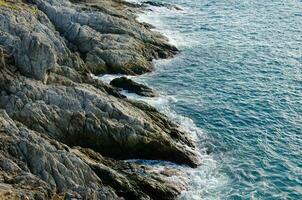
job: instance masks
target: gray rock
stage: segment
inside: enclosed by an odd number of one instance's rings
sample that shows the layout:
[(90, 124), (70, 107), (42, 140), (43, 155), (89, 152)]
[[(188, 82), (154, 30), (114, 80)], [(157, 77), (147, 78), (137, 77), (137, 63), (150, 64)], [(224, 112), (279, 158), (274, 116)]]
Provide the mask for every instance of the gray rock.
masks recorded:
[(5, 108), (10, 116), (35, 130), (46, 133), (50, 136), (71, 146), (77, 145), (91, 148), (107, 156), (124, 159), (134, 158), (155, 159), (169, 160), (175, 162), (192, 166), (199, 164), (198, 154), (187, 137), (187, 133), (181, 131), (176, 124), (171, 123), (155, 110), (147, 110), (143, 107), (133, 106), (133, 103), (109, 95), (101, 91), (90, 85), (83, 84), (59, 85), (45, 85), (38, 81), (29, 80), (24, 77), (18, 77), (11, 80), (1, 80), (1, 86), (7, 95), (2, 95), (0, 101), (0, 107)]
[(45, 81), (49, 72), (56, 69), (58, 62), (71, 54), (63, 38), (59, 36), (59, 34), (43, 12), (36, 11), (34, 7), (27, 5), (20, 5), (16, 4), (10, 6), (15, 6), (13, 10), (9, 7), (2, 7), (0, 10), (0, 30), (2, 34), (0, 36), (0, 44), (8, 53), (13, 55), (15, 59), (16, 65), (20, 72), (29, 77)]
[[(200, 158), (192, 140), (187, 133), (154, 108), (144, 103), (127, 99), (112, 86), (92, 78), (91, 73), (108, 73), (141, 74), (153, 70), (151, 59), (172, 57), (178, 50), (167, 43), (167, 39), (157, 33), (152, 32), (149, 25), (137, 22), (134, 15), (141, 7), (137, 5), (114, 0), (102, 1), (89, 0), (81, 1), (53, 0), (33, 0), (26, 2), (19, 0), (13, 1), (4, 1), (0, 7), (0, 158), (0, 198), (25, 199), (106, 199), (174, 199), (185, 187), (185, 182), (171, 182), (170, 176), (184, 177), (182, 173), (168, 168), (160, 172), (149, 166), (143, 166), (122, 161), (124, 159), (146, 159), (165, 160), (196, 167), (200, 162)], [(142, 94), (149, 90), (140, 86)]]
[(71, 153), (68, 147), (44, 136), (36, 132), (29, 130), (22, 125), (13, 121), (4, 111), (0, 110), (0, 128), (1, 132), (0, 139), (1, 147), (0, 149), (2, 160), (0, 164), (0, 176), (6, 177), (1, 184), (11, 185), (12, 194), (16, 196), (20, 194), (26, 195), (30, 199), (49, 199), (55, 194), (54, 191), (59, 195), (69, 192), (74, 193), (80, 193), (82, 197), (90, 199), (117, 199), (117, 196), (113, 190), (103, 185), (100, 179), (88, 165), (77, 156)]
[[(67, 65), (72, 68), (82, 69), (81, 59), (71, 59), (75, 58), (69, 48), (74, 51), (78, 51), (84, 59), (89, 71), (96, 73), (106, 73), (141, 74), (146, 72), (150, 72), (153, 68), (151, 62), (155, 58), (165, 58), (170, 57), (177, 53), (177, 49), (167, 43), (167, 39), (160, 35), (149, 30), (145, 25), (138, 22), (121, 9), (117, 11), (116, 6), (124, 7), (123, 3), (96, 3), (94, 6), (108, 6), (105, 10), (95, 9), (93, 5), (89, 6), (80, 4), (73, 4), (66, 0), (53, 0), (49, 1), (43, 0), (34, 0), (32, 1), (40, 10), (33, 6), (16, 1), (14, 5), (3, 6), (0, 11), (0, 20), (1, 26), (0, 45), (4, 46), (7, 51), (14, 55), (18, 69), (25, 75), (45, 82), (50, 71), (55, 71), (59, 65)], [(108, 11), (112, 8), (112, 12)], [(119, 15), (115, 13), (122, 13)]]
[[(3, 110), (0, 110), (0, 131), (1, 129), (0, 142), (1, 146), (0, 151), (1, 155), (0, 170), (0, 198), (5, 197), (17, 198), (23, 196), (29, 199), (50, 199), (56, 197), (65, 196), (65, 199), (120, 199), (118, 196), (128, 199), (175, 199), (183, 188), (184, 190), (185, 180), (181, 183), (176, 184), (170, 181), (165, 173), (158, 174), (154, 174), (153, 169), (149, 167), (128, 163), (121, 161), (116, 161), (105, 158), (91, 150), (78, 147), (71, 149), (67, 146), (61, 143), (51, 139), (42, 134), (28, 129), (21, 124), (12, 120)], [(170, 171), (170, 175), (184, 176), (178, 170)]]
[[(137, 22), (132, 18), (119, 17), (125, 15), (122, 10), (120, 15), (116, 16), (116, 11), (109, 12), (109, 5), (105, 11), (98, 9), (97, 11), (80, 5), (74, 5), (67, 1), (48, 1), (36, 0), (35, 3), (49, 18), (64, 37), (70, 42), (75, 45), (80, 52), (86, 56), (88, 54), (86, 62), (91, 66), (91, 70), (96, 73), (102, 72), (105, 68), (110, 73), (139, 74), (151, 71), (153, 69), (150, 61), (155, 58), (165, 58), (174, 55), (178, 50), (167, 43), (167, 39), (157, 34), (152, 32), (143, 25)], [(99, 60), (102, 59), (108, 67), (104, 68), (104, 63)], [(100, 59), (91, 59), (91, 57), (99, 57)], [(91, 62), (96, 61), (95, 65)]]

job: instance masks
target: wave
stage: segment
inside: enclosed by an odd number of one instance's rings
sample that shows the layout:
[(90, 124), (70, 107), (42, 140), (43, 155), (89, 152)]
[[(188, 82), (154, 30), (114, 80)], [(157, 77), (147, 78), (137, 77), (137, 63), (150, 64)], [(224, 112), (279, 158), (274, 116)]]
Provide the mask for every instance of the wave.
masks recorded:
[[(178, 169), (182, 171), (187, 174), (188, 178), (184, 182), (189, 184), (189, 188), (183, 191), (179, 198), (179, 199), (184, 200), (216, 199), (224, 199), (216, 192), (212, 192), (224, 187), (229, 182), (228, 177), (220, 173), (219, 168), (219, 163), (214, 159), (212, 155), (207, 154), (205, 149), (200, 148), (200, 153), (202, 160), (202, 165), (195, 169), (185, 166), (181, 166), (168, 162), (161, 161), (139, 160), (132, 160), (132, 162), (141, 163), (151, 165), (160, 172), (163, 167), (168, 167)], [(196, 126), (192, 119), (180, 115), (173, 110), (170, 105), (177, 103), (178, 99), (173, 96), (169, 95), (162, 95), (158, 97), (143, 97), (123, 90), (121, 93), (131, 99), (143, 101), (156, 108), (161, 112), (165, 114), (171, 120), (179, 124), (182, 129), (187, 132), (191, 133), (191, 136), (196, 142), (201, 141), (206, 141), (207, 135), (203, 130)], [(184, 184), (182, 179), (173, 178), (182, 182), (179, 183)], [(141, 81), (140, 77), (135, 77), (136, 81)]]
[[(178, 10), (172, 7), (174, 6), (169, 7), (163, 6), (155, 6), (149, 5), (147, 10), (137, 16), (137, 21), (147, 23), (152, 25), (156, 28), (150, 29), (153, 31), (159, 32), (166, 37), (169, 41), (169, 43), (177, 47), (190, 47), (195, 46), (200, 44), (196, 41), (191, 38), (193, 37), (186, 37), (182, 32), (181, 34), (180, 29), (174, 28), (167, 23), (170, 22), (168, 23), (173, 23), (172, 17), (174, 19), (175, 19), (191, 12), (193, 10), (186, 7), (177, 5)], [(145, 1), (139, 0), (126, 0), (129, 2), (141, 4), (141, 3)], [(186, 26), (188, 25), (184, 25), (182, 26)]]
[[(151, 165), (160, 171), (167, 166), (179, 169), (185, 173), (190, 178), (184, 182), (189, 183), (189, 188), (182, 192), (179, 199), (183, 200), (218, 199), (223, 199), (223, 198), (217, 190), (227, 184), (229, 180), (226, 175), (221, 174), (219, 170), (219, 163), (215, 160), (213, 156), (206, 153), (207, 150), (201, 144), (199, 147), (202, 160), (202, 165), (195, 169), (184, 166), (180, 166), (169, 162), (144, 160), (131, 160), (131, 162), (142, 163)], [(200, 128), (196, 125), (192, 119), (183, 116), (179, 114), (170, 107), (178, 101), (176, 97), (172, 95), (166, 95), (163, 93), (158, 97), (143, 97), (123, 90), (121, 93), (131, 99), (143, 101), (151, 105), (167, 116), (171, 120), (179, 124), (184, 131), (191, 133), (192, 139), (199, 143), (207, 139), (207, 134)], [(186, 37), (180, 33), (180, 31), (175, 29), (167, 24), (167, 20), (162, 20), (172, 16), (186, 14), (187, 10), (185, 8), (181, 11), (171, 10), (164, 7), (160, 7), (150, 6), (150, 10), (140, 14), (137, 17), (138, 21), (151, 24), (156, 28), (152, 30), (159, 32), (168, 38), (169, 42), (179, 48), (194, 46), (194, 39), (192, 38)], [(150, 79), (152, 75), (157, 75), (153, 72), (139, 76), (126, 76), (140, 83), (146, 84), (145, 79)], [(178, 57), (172, 59), (156, 60), (154, 61), (155, 71), (157, 71), (163, 66), (168, 65), (170, 61)], [(115, 78), (122, 76), (123, 75), (105, 75), (98, 78), (108, 83)], [(127, 0), (134, 3), (139, 3), (142, 1), (136, 0)], [(176, 177), (170, 177), (178, 180)]]

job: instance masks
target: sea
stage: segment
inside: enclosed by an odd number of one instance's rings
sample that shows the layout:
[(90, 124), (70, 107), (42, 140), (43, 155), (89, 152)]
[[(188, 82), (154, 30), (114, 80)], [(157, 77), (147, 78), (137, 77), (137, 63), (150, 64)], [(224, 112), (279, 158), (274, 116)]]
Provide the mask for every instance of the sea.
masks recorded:
[[(195, 169), (184, 166), (174, 166), (182, 169), (188, 176), (189, 188), (180, 195), (180, 200), (222, 199), (231, 200), (252, 199), (274, 200), (285, 199), (302, 200), (302, 0), (162, 0), (153, 2), (165, 3), (181, 8), (150, 6), (147, 11), (138, 15), (138, 20), (154, 25), (154, 29), (169, 38), (170, 43), (175, 45), (180, 51), (179, 55), (171, 59), (153, 61), (156, 69), (151, 73), (136, 77), (130, 77), (136, 81), (150, 86), (161, 93), (159, 98), (145, 98), (124, 92), (128, 97), (145, 101), (152, 105), (185, 128), (194, 138), (202, 156), (202, 165)], [(106, 75), (102, 79), (109, 82), (114, 76)], [(130, 0), (139, 3), (144, 2), (139, 0)], [(160, 161), (155, 165), (161, 165)]]

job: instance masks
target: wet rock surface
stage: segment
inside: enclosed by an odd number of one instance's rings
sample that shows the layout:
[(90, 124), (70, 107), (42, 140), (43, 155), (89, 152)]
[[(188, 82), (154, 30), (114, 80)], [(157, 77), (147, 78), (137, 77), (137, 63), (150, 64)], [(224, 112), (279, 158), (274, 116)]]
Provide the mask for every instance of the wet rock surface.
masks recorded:
[(111, 81), (110, 84), (111, 85), (115, 87), (120, 88), (126, 90), (131, 93), (135, 93), (142, 96), (149, 97), (154, 97), (158, 96), (155, 91), (150, 88), (149, 87), (142, 84), (137, 83), (132, 80), (125, 77), (118, 77), (120, 78), (116, 78)]
[[(92, 77), (89, 73), (110, 73), (141, 74), (152, 70), (151, 59), (172, 57), (177, 52), (176, 48), (168, 44), (166, 38), (149, 30), (149, 27), (136, 21), (134, 16), (141, 6), (116, 0), (101, 1), (95, 0), (78, 1), (56, 0), (36, 0), (24, 1), (13, 0), (9, 1), (1, 1), (0, 8), (0, 158), (0, 198), (27, 199), (175, 199), (185, 187), (185, 175), (178, 170), (166, 168), (161, 172), (150, 166), (136, 164), (124, 161), (130, 159), (145, 159), (164, 160), (195, 167), (200, 164), (199, 155), (189, 134), (152, 107), (142, 102), (130, 100), (120, 94), (118, 89)], [(151, 89), (130, 80), (125, 80), (119, 87), (133, 89), (138, 93), (151, 96), (155, 94)], [(171, 176), (178, 177), (179, 181), (172, 181)]]
[(150, 1), (143, 1), (145, 2), (141, 2), (144, 4), (153, 6), (158, 7), (165, 7), (169, 9), (179, 10), (181, 11), (182, 9), (181, 8), (171, 4), (167, 3), (156, 2)]

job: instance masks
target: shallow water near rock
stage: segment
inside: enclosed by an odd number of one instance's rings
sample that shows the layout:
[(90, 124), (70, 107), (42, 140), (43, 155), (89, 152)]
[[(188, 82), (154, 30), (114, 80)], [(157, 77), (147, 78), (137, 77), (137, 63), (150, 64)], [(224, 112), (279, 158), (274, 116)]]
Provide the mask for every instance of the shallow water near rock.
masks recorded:
[[(186, 169), (191, 177), (189, 190), (182, 194), (181, 199), (302, 199), (302, 59), (302, 2), (297, 0), (277, 1), (229, 1), (221, 0), (207, 1), (181, 0), (177, 1), (165, 0), (160, 2), (176, 4), (183, 9), (182, 11), (151, 6), (151, 10), (139, 16), (139, 20), (151, 23), (156, 26), (156, 30), (166, 35), (182, 52), (175, 59), (156, 61), (156, 72), (134, 78), (149, 85), (162, 92), (162, 97), (156, 98), (142, 98), (179, 122), (196, 136), (203, 156), (203, 165), (197, 169)], [(132, 94), (131, 98), (140, 98)]]

